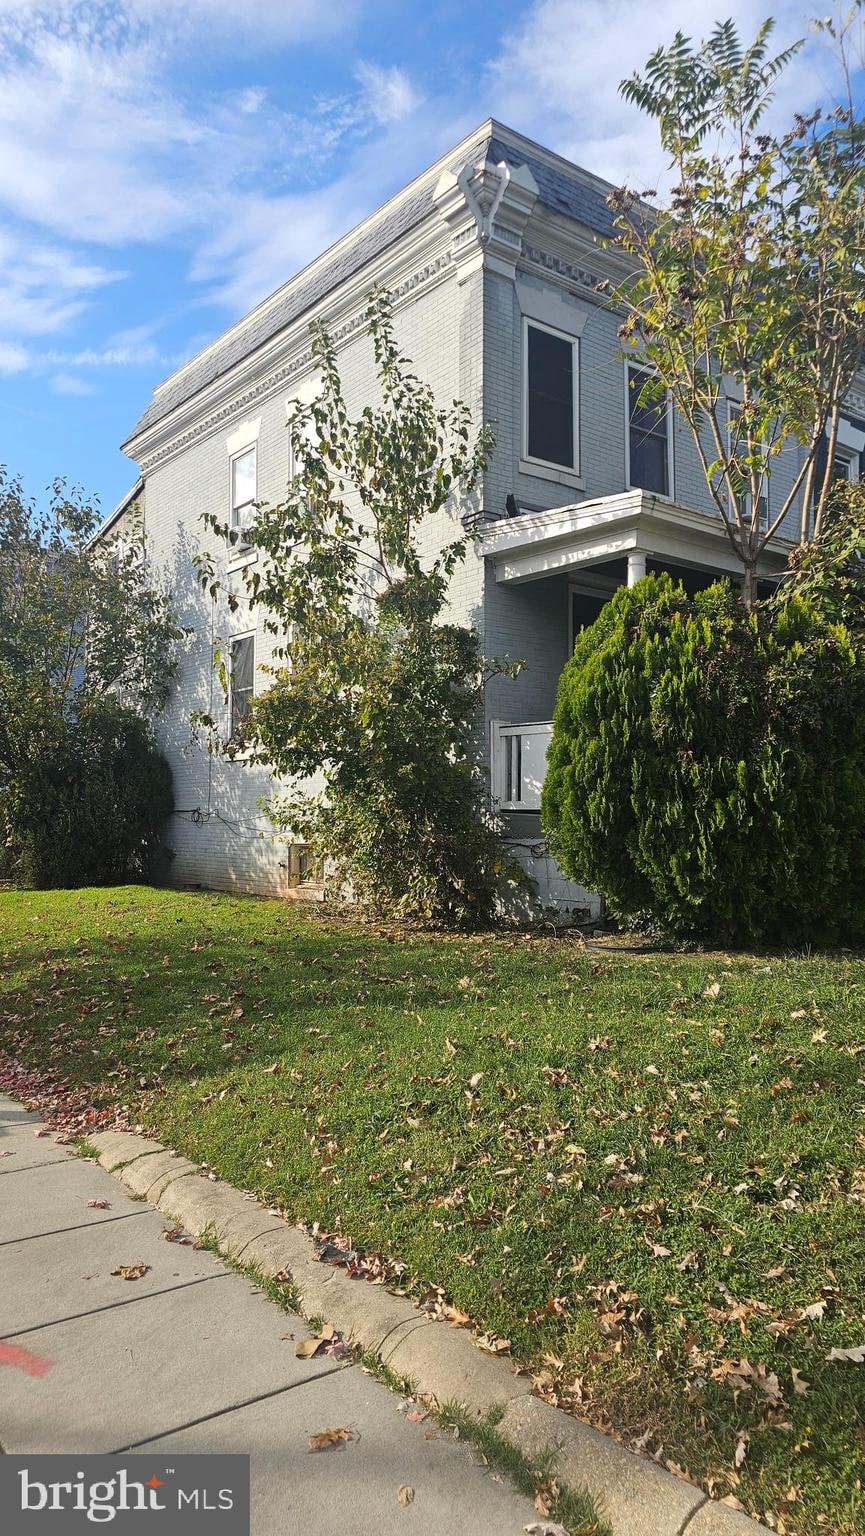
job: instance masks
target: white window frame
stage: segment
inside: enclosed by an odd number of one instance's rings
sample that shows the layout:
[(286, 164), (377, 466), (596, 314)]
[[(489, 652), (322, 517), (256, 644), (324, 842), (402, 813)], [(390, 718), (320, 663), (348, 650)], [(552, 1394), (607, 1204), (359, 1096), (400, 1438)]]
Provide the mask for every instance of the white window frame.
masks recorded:
[[(771, 524), (770, 489), (770, 477), (767, 473), (764, 477), (764, 491), (762, 499), (765, 503), (765, 513), (758, 514), (758, 532), (763, 533), (767, 532)], [(735, 412), (742, 413), (742, 402), (727, 394), (726, 398), (727, 412), (727, 433), (728, 447), (731, 442), (731, 429)], [(747, 490), (744, 494), (745, 507), (743, 513), (743, 520), (749, 525), (752, 517), (751, 493)], [(729, 512), (734, 516), (732, 507)]]
[[(522, 460), (527, 464), (535, 464), (563, 474), (579, 477), (581, 457), (580, 426), (580, 341), (579, 337), (527, 315), (522, 316)], [(569, 343), (572, 349), (573, 411), (573, 463), (569, 465), (529, 455), (529, 386), (528, 335), (529, 327), (545, 332)]]
[[(653, 376), (656, 372), (650, 365), (638, 358), (624, 357), (624, 393), (625, 485), (628, 490), (641, 490), (645, 488), (633, 486), (631, 482), (630, 445), (630, 374), (631, 370)], [(673, 438), (674, 414), (672, 397), (668, 389), (665, 393), (666, 403), (667, 431), (667, 471), (668, 489), (664, 494), (666, 499), (675, 500), (675, 487)], [(660, 494), (655, 492), (645, 492), (650, 495)]]
[(228, 636), (228, 678), (229, 684), (228, 711), (229, 739), (234, 738), (234, 727), (233, 723), (234, 705), (233, 669), (232, 651), (235, 644), (246, 639), (252, 639), (252, 699), (256, 697), (257, 661), (257, 636), (255, 630), (248, 630)]
[[(258, 442), (253, 440), (229, 455), (229, 524), (231, 529), (239, 534), (241, 544), (250, 517), (236, 518), (236, 513), (254, 511), (258, 498)], [(254, 472), (255, 486), (253, 498), (237, 506), (234, 501), (234, 465), (251, 452), (254, 456)]]
[(855, 482), (859, 480), (860, 472), (860, 453), (843, 444), (836, 444), (834, 459), (834, 468), (844, 468), (844, 477), (849, 482)]

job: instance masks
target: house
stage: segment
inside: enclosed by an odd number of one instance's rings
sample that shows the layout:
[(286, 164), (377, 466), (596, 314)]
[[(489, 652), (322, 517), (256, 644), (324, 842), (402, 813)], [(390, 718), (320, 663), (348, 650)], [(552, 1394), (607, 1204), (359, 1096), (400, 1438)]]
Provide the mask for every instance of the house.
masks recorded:
[[(367, 296), (376, 282), (391, 290), (399, 342), (441, 399), (460, 397), (496, 428), (497, 449), (472, 507), (455, 510), (471, 518), (473, 547), (450, 593), (454, 620), (477, 626), (486, 653), (525, 659), (517, 681), (498, 679), (489, 687), (484, 753), (512, 850), (538, 882), (541, 897), (567, 912), (594, 907), (595, 899), (565, 879), (546, 852), (537, 812), (557, 683), (577, 630), (593, 619), (615, 588), (661, 566), (696, 585), (739, 570), (709, 496), (689, 430), (670, 409), (639, 407), (640, 370), (623, 360), (615, 316), (599, 291), (600, 280), (622, 275), (623, 254), (607, 244), (612, 230), (605, 182), (491, 119), (159, 386), (124, 446), (140, 470), (135, 503), (143, 517), (149, 558), (169, 571), (183, 623), (194, 631), (174, 696), (158, 728), (175, 780), (174, 878), (182, 882), (286, 895), (304, 883), (303, 853), (276, 840), (260, 803), (273, 786), (263, 767), (211, 757), (189, 732), (192, 711), (209, 710), (229, 729), (255, 690), (265, 686), (271, 645), (243, 600), (242, 566), (254, 555), (238, 546), (225, 560), (227, 582), (241, 600), (236, 613), (198, 588), (191, 559), (198, 549), (215, 546), (200, 522), (212, 512), (241, 526), (256, 500), (278, 501), (290, 470), (286, 407), (315, 393), (308, 324), (321, 317), (338, 343), (340, 369), (351, 411), (374, 397), (371, 347), (363, 324)], [(840, 433), (840, 472), (857, 475), (865, 441), (865, 380)], [(794, 511), (763, 558), (764, 579), (781, 571), (798, 514)], [(769, 492), (772, 501), (792, 484), (797, 456), (792, 450), (777, 460)], [(226, 705), (211, 664), (215, 645), (231, 653), (232, 689)], [(132, 514), (127, 500), (109, 522), (117, 531)], [(448, 535), (445, 526), (430, 530), (431, 542)]]

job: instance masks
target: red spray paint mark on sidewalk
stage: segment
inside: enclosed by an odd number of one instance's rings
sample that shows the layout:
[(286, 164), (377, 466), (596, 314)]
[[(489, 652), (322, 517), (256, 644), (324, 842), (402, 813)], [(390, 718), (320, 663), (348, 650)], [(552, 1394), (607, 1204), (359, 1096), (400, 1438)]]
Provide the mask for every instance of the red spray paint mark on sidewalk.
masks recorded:
[(39, 1356), (20, 1346), (0, 1342), (0, 1366), (8, 1366), (19, 1369), (33, 1377), (40, 1377), (48, 1372), (55, 1362)]

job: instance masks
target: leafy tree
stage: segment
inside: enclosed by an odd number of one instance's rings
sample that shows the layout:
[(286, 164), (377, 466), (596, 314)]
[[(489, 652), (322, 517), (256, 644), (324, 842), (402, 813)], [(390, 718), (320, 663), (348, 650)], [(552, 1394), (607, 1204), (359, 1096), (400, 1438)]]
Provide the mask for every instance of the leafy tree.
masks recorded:
[[(313, 326), (313, 350), (322, 388), (314, 403), (296, 403), (288, 424), (295, 471), (281, 504), (261, 507), (242, 537), (261, 557), (242, 571), (248, 599), (274, 642), (275, 662), (273, 686), (254, 703), (238, 745), (288, 778), (320, 777), (323, 793), (294, 793), (274, 810), (280, 825), (309, 840), (362, 899), (382, 910), (467, 922), (486, 921), (492, 909), (498, 854), (484, 810), (484, 790), (473, 741), (484, 683), (501, 664), (484, 660), (473, 630), (447, 622), (448, 587), (466, 552), (466, 532), (453, 522), (454, 497), (471, 497), (492, 448), (488, 426), (473, 435), (469, 407), (458, 400), (441, 407), (396, 346), (389, 297), (378, 289), (369, 298), (368, 319), (381, 400), (349, 418), (333, 343), (323, 326)], [(221, 585), (211, 556), (199, 558), (201, 580), (215, 598)], [(231, 546), (242, 535), (209, 515), (205, 523)], [(217, 659), (227, 685), (225, 659)]]
[(161, 839), (164, 823), (174, 807), (170, 766), (157, 747), (150, 724), (110, 695), (77, 703), (75, 714), (33, 760), (26, 774), (20, 772), (0, 796), (0, 816), (5, 824), (5, 848), (0, 848), (0, 867), (18, 883), (40, 887), (69, 887), (147, 879), (158, 873), (165, 854)]
[(113, 692), (138, 713), (152, 717), (164, 706), (177, 668), (177, 645), (183, 634), (174, 616), (169, 595), (150, 578), (139, 528), (123, 543), (90, 543), (101, 522), (97, 508), (77, 489), (55, 479), (44, 507), (26, 497), (20, 480), (0, 467), (0, 783), (25, 769), (84, 703)]
[(4, 867), (15, 876), (44, 883), (70, 883), (77, 869), (79, 880), (144, 871), (154, 847), (154, 820), (165, 814), (167, 769), (143, 720), (162, 709), (177, 669), (177, 645), (182, 636), (167, 592), (149, 576), (139, 528), (125, 541), (91, 543), (101, 521), (96, 507), (78, 490), (56, 479), (43, 506), (26, 497), (20, 480), (0, 468), (0, 830), (4, 830)]
[[(635, 193), (624, 189), (612, 196), (620, 242), (635, 261), (634, 275), (615, 289), (613, 298), (625, 310), (622, 338), (652, 366), (643, 404), (667, 391), (691, 429), (712, 498), (744, 570), (744, 598), (749, 607), (756, 601), (756, 569), (762, 549), (800, 497), (800, 541), (815, 537), (823, 536), (841, 408), (861, 360), (865, 333), (865, 128), (851, 89), (850, 60), (864, 12), (858, 0), (844, 25), (818, 23), (840, 58), (842, 82), (836, 103), (827, 110), (796, 116), (785, 132), (772, 132), (765, 118), (777, 83), (802, 43), (769, 57), (772, 20), (763, 23), (751, 45), (745, 48), (732, 21), (721, 22), (699, 47), (678, 31), (670, 46), (657, 49), (642, 72), (621, 83), (622, 94), (656, 121), (674, 184), (668, 199), (651, 208)], [(799, 469), (791, 485), (772, 504), (767, 526), (761, 526), (760, 510), (779, 453), (799, 444)], [(740, 405), (730, 426), (727, 399), (731, 393)]]
[(557, 860), (571, 876), (600, 891), (619, 914), (647, 913), (668, 933), (736, 943), (860, 940), (865, 936), (865, 654), (847, 628), (821, 611), (819, 591), (790, 588), (778, 602), (746, 613), (727, 582), (690, 597), (666, 574), (618, 591), (594, 625), (582, 633), (561, 679), (541, 815)]
[(843, 624), (861, 648), (865, 648), (865, 481), (853, 482), (842, 480), (835, 483), (827, 500), (826, 520), (821, 542), (801, 545), (792, 552), (790, 568), (766, 605), (771, 609), (783, 608), (791, 593), (815, 602), (821, 613), (833, 623)]

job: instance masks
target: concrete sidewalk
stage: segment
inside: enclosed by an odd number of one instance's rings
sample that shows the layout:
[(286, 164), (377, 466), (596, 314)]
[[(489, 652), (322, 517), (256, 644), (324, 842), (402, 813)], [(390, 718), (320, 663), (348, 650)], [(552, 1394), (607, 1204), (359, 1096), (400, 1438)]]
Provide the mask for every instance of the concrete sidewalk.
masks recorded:
[[(211, 1254), (162, 1239), (165, 1219), (99, 1167), (69, 1154), (48, 1135), (39, 1137), (40, 1120), (0, 1096), (0, 1444), (6, 1453), (160, 1451), (250, 1454), (253, 1536), (352, 1532), (420, 1536), (511, 1536), (539, 1519), (530, 1502), (482, 1467), (471, 1449), (404, 1417), (398, 1398), (357, 1367), (325, 1357), (297, 1360), (294, 1341), (309, 1334), (303, 1320), (286, 1314)], [(327, 1427), (349, 1427), (353, 1438), (340, 1450), (309, 1454), (307, 1439)], [(112, 1276), (113, 1268), (140, 1263), (150, 1266), (140, 1279)], [(414, 1489), (414, 1500), (404, 1507), (396, 1497), (401, 1486)]]

